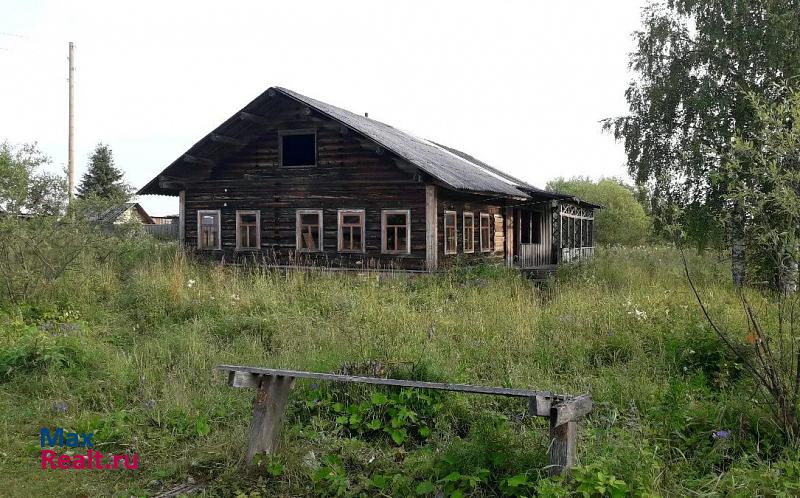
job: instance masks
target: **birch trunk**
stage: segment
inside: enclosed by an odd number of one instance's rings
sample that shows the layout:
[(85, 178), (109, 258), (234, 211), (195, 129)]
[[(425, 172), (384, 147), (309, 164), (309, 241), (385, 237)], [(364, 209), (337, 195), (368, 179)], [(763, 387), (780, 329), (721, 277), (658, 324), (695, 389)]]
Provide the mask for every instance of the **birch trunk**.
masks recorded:
[(737, 204), (733, 206), (733, 213), (730, 234), (731, 259), (732, 267), (732, 282), (735, 287), (742, 287), (745, 282), (746, 261), (745, 260), (745, 217), (741, 207)]

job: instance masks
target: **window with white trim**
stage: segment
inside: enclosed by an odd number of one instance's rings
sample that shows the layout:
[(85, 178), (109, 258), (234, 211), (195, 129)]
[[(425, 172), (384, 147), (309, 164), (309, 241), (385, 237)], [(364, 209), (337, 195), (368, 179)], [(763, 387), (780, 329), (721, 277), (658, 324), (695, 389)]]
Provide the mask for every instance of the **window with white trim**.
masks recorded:
[(474, 253), (474, 214), (471, 212), (463, 212), (463, 251), (466, 253)]
[(410, 210), (382, 210), (382, 235), (381, 239), (382, 253), (391, 254), (406, 254), (411, 252), (411, 243)]
[(492, 248), (491, 227), (490, 223), (491, 219), (490, 215), (487, 213), (480, 213), (480, 248), (481, 252), (489, 252)]
[(198, 210), (197, 215), (198, 237), (198, 249), (205, 250), (221, 250), (221, 232), (220, 221), (221, 217), (220, 210)]
[(364, 252), (365, 246), (365, 211), (362, 209), (353, 210), (341, 209), (338, 212), (338, 252), (352, 252), (359, 253)]
[(457, 254), (457, 215), (455, 211), (444, 211), (444, 254)]
[(236, 210), (236, 232), (237, 236), (236, 243), (236, 250), (256, 250), (260, 249), (260, 211), (256, 210)]
[(296, 214), (296, 247), (299, 252), (317, 252), (323, 250), (323, 211), (320, 209), (299, 209)]

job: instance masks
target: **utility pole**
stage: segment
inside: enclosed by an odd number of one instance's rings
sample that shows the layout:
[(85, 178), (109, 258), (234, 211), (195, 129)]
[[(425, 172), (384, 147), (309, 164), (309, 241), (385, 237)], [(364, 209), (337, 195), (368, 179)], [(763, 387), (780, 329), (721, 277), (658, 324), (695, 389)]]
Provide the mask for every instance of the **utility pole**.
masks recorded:
[(68, 191), (70, 202), (75, 196), (75, 174), (74, 151), (74, 68), (74, 45), (72, 41), (69, 44), (69, 114), (68, 137)]

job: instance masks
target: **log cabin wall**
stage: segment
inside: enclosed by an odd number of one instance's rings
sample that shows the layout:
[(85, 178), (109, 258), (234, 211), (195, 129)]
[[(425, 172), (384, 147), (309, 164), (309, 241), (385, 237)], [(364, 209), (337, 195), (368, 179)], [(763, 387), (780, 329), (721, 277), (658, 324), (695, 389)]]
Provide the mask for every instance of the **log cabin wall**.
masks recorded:
[[(457, 192), (438, 187), (437, 206), (438, 229), (437, 246), (439, 268), (445, 268), (457, 260), (467, 261), (473, 263), (482, 261), (491, 262), (502, 262), (505, 255), (504, 216), (504, 199), (493, 198)], [(444, 219), (445, 211), (456, 211), (456, 254), (445, 254), (445, 224)], [(474, 253), (464, 253), (463, 215), (465, 211), (474, 213)], [(490, 252), (482, 252), (480, 246), (480, 213), (489, 214), (489, 239), (491, 246)]]
[[(258, 140), (231, 158), (218, 164), (206, 178), (188, 181), (185, 188), (185, 247), (203, 256), (220, 260), (255, 259), (271, 264), (312, 264), (324, 266), (425, 269), (425, 185), (410, 172), (401, 170), (390, 153), (365, 146), (364, 141), (334, 122), (315, 116), (295, 103), (287, 101), (271, 111), (268, 118), (273, 124), (261, 123)], [(316, 129), (317, 156), (316, 167), (284, 167), (279, 165), (279, 131)], [(411, 215), (411, 253), (402, 255), (381, 253), (382, 209), (408, 209)], [(338, 209), (363, 209), (365, 213), (365, 251), (361, 253), (339, 253), (338, 248)], [(323, 251), (315, 253), (296, 253), (296, 213), (298, 209), (323, 209)], [(260, 251), (236, 251), (236, 210), (258, 210), (260, 214)], [(221, 251), (197, 250), (197, 210), (221, 210)]]

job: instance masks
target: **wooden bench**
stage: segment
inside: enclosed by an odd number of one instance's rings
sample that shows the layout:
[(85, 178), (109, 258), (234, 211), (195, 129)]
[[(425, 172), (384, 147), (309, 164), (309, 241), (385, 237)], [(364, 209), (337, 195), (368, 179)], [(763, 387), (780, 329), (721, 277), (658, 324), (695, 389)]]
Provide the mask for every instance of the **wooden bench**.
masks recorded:
[(527, 398), (530, 415), (549, 418), (550, 423), (549, 462), (548, 468), (551, 475), (568, 472), (575, 462), (576, 452), (577, 421), (592, 410), (592, 401), (590, 395), (570, 396), (541, 391), (507, 388), (381, 378), (229, 365), (219, 365), (217, 369), (228, 373), (228, 384), (232, 387), (257, 389), (249, 432), (246, 460), (250, 465), (257, 454), (272, 454), (276, 449), (290, 389), (296, 378), (326, 381), (370, 384), (408, 388), (437, 390)]

